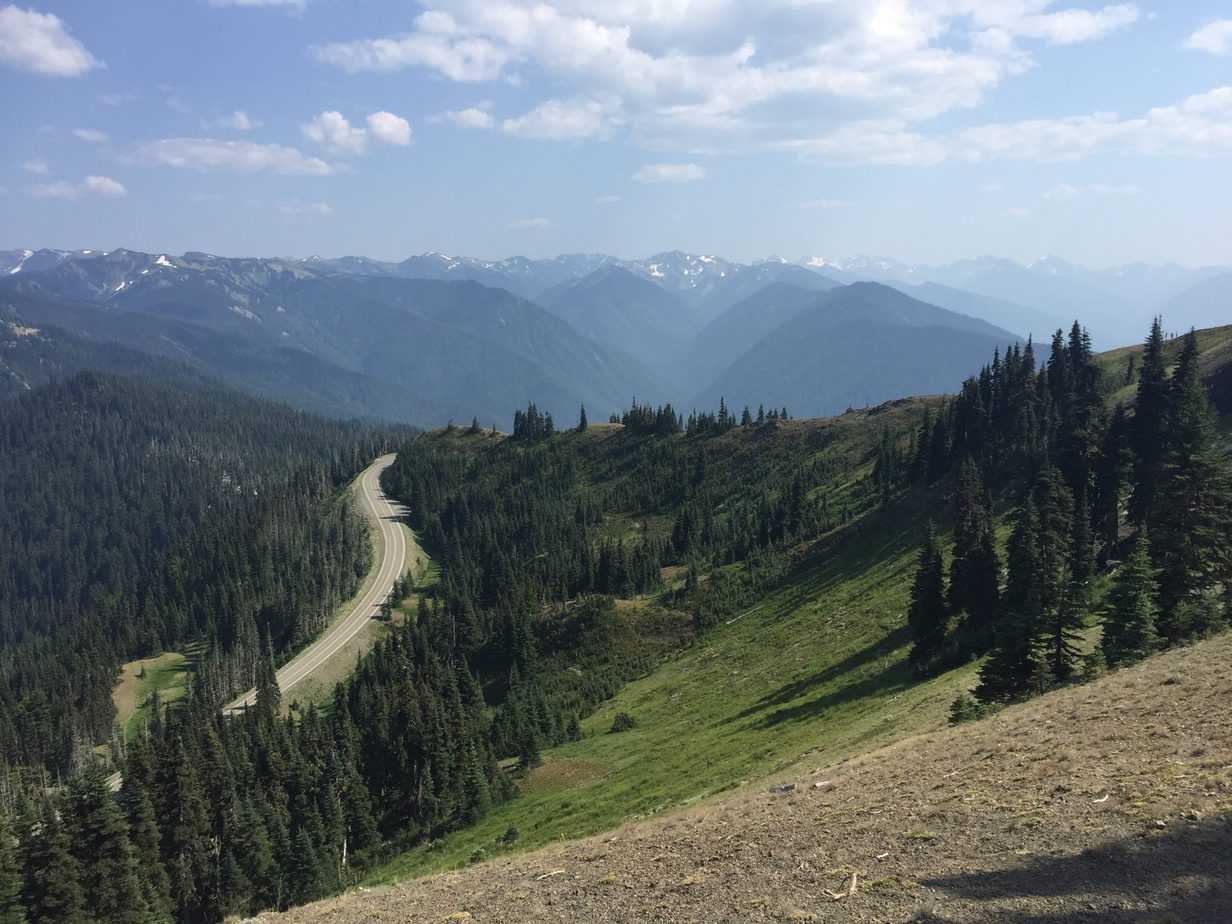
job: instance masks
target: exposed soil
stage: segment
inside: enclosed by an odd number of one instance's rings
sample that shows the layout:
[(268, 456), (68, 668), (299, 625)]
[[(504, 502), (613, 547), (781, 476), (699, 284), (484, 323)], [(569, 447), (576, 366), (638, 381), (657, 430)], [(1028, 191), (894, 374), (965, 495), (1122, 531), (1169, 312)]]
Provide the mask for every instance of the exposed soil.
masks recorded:
[(1055, 692), (986, 720), (911, 738), (835, 767), (808, 768), (716, 802), (602, 835), (373, 891), (361, 891), (260, 920), (341, 924), (364, 921), (585, 922), (663, 921), (1058, 922), (1065, 921), (1232, 922), (1232, 634), (1192, 648), (1171, 652), (1091, 684)]

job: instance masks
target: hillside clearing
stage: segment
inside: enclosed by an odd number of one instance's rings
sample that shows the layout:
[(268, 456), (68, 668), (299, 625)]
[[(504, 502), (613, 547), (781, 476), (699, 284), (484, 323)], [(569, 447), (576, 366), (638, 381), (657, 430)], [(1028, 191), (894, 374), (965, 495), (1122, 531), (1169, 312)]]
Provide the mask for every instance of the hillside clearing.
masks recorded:
[(179, 700), (186, 694), (192, 673), (192, 658), (186, 653), (166, 652), (157, 656), (129, 662), (123, 665), (120, 680), (112, 692), (116, 711), (116, 722), (127, 738), (152, 718), (152, 697), (156, 692), (163, 707)]
[[(1087, 685), (1059, 690), (985, 720), (910, 738), (847, 762), (803, 764), (763, 782), (755, 791), (588, 839), (388, 888), (364, 890), (260, 920), (341, 924), (357, 921), (817, 921), (1050, 922), (1091, 920), (1136, 922), (1232, 920), (1232, 763), (1232, 634), (1165, 654)], [(770, 783), (795, 787), (781, 793), (767, 792)]]

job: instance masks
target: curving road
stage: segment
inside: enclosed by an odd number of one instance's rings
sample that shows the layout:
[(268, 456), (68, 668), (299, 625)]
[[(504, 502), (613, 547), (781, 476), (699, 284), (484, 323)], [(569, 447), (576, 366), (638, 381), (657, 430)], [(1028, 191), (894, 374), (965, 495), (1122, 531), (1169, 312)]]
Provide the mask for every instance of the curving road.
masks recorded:
[[(395, 455), (389, 454), (378, 459), (360, 474), (358, 491), (363, 512), (380, 529), (383, 551), (382, 558), (374, 577), (354, 607), (307, 648), (275, 673), (284, 697), (290, 689), (310, 675), (339, 651), (379, 612), (381, 604), (387, 599), (396, 580), (406, 572), (408, 551), (405, 533), (397, 521), (404, 511), (385, 496), (380, 487), (380, 475), (394, 461)], [(254, 688), (226, 705), (222, 711), (226, 714), (235, 714), (256, 703), (256, 692)]]

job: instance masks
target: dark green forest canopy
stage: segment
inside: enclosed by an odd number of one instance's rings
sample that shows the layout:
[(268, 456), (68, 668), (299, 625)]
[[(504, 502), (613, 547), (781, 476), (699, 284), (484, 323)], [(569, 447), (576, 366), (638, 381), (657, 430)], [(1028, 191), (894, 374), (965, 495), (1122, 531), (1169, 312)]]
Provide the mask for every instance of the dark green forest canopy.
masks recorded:
[(114, 712), (110, 694), (120, 662), (194, 641), (207, 642), (216, 694), (250, 684), (262, 636), (280, 653), (303, 643), (321, 629), (332, 605), (349, 593), (367, 564), (367, 532), (336, 494), (361, 468), (389, 446), (391, 436), (365, 425), (332, 422), (218, 388), (84, 372), (0, 405), (0, 709), (0, 750), (9, 762), (66, 770), (109, 734)]

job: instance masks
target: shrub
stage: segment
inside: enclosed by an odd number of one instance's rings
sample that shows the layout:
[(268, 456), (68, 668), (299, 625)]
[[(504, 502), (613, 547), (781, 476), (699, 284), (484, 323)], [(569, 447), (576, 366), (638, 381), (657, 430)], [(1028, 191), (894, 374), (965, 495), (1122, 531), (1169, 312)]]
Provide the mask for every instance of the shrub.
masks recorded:
[(950, 724), (958, 724), (969, 721), (977, 720), (987, 714), (987, 707), (980, 703), (973, 697), (967, 693), (962, 693), (951, 704), (949, 716)]
[(630, 730), (636, 726), (635, 720), (627, 713), (621, 712), (616, 715), (611, 726), (610, 733), (614, 734)]

